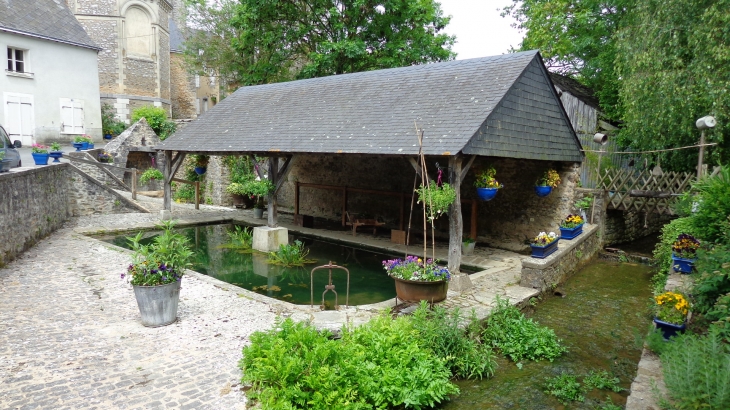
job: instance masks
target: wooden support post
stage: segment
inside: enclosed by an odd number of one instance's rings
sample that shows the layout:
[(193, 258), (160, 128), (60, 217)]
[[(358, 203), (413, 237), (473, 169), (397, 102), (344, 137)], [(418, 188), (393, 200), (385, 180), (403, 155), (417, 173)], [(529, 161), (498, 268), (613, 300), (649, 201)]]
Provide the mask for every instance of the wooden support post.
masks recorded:
[(478, 205), (478, 201), (475, 199), (473, 199), (471, 205), (471, 226), (470, 235), (471, 239), (475, 240), (476, 242), (477, 236), (477, 219)]
[(164, 206), (164, 210), (171, 211), (172, 196), (171, 187), (171, 181), (173, 177), (172, 172), (172, 151), (164, 151), (164, 173), (163, 171), (164, 179), (164, 198), (163, 202)]
[(299, 189), (300, 191), (299, 181), (295, 181), (294, 203), (295, 207), (294, 211), (294, 215), (299, 215)]
[(346, 214), (347, 212), (347, 201), (348, 199), (347, 186), (343, 187), (342, 206), (342, 226), (346, 228), (347, 220)]
[(449, 240), (448, 263), (448, 269), (453, 273), (458, 273), (461, 262), (461, 249), (463, 229), (463, 220), (461, 206), (461, 198), (460, 194), (461, 186), (462, 157), (458, 156), (451, 156), (449, 159), (449, 183), (456, 192), (456, 198), (450, 207), (449, 212)]
[[(268, 221), (267, 225), (271, 228), (276, 228), (278, 225), (277, 205), (276, 196), (276, 190), (268, 194)], [(278, 157), (269, 157), (269, 167), (268, 178), (273, 185), (277, 187), (277, 179), (279, 175), (278, 168)]]
[(135, 200), (137, 199), (137, 170), (136, 168), (132, 168), (131, 183), (131, 189), (132, 199)]
[(195, 181), (194, 187), (195, 189), (195, 209), (198, 210), (199, 210), (200, 198), (200, 181)]
[(404, 222), (405, 202), (405, 194), (401, 192), (400, 199), (400, 203), (399, 226), (399, 230), (402, 231), (404, 230)]

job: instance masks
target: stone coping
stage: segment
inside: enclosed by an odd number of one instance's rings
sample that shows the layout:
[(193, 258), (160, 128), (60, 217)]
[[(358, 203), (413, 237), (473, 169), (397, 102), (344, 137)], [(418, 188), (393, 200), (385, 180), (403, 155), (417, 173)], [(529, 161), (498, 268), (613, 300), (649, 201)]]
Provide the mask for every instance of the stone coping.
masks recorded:
[(5, 172), (0, 173), (0, 180), (5, 179), (10, 179), (15, 177), (19, 174), (35, 174), (45, 172), (44, 167), (58, 166), (67, 167), (70, 165), (67, 163), (52, 163), (50, 159), (48, 165), (40, 166), (25, 166), (13, 168)]
[(543, 259), (529, 257), (522, 259), (522, 266), (524, 267), (543, 270), (551, 267), (559, 262), (563, 255), (567, 254), (589, 238), (599, 229), (599, 226), (595, 224), (589, 224), (585, 223), (583, 229), (583, 233), (577, 237), (571, 240), (560, 240), (558, 243), (558, 248), (554, 253)]

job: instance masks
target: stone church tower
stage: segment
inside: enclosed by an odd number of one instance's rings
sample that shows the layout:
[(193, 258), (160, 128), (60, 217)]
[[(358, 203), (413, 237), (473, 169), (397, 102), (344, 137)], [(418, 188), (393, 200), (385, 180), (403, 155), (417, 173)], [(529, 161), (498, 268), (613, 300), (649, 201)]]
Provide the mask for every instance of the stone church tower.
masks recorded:
[(165, 108), (170, 114), (172, 110), (170, 67), (170, 23), (173, 12), (173, 4), (178, 7), (182, 5), (182, 0), (67, 0), (69, 7), (94, 42), (104, 49), (98, 54), (100, 91), (102, 103), (110, 104), (115, 108), (119, 119), (129, 122), (131, 110), (144, 105), (152, 105)]

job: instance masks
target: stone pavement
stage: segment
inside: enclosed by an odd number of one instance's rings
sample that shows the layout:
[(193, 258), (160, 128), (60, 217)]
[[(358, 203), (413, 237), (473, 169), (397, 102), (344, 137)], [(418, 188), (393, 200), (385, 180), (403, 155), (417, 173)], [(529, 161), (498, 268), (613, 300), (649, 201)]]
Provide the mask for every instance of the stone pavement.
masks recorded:
[[(79, 233), (103, 230), (121, 230), (152, 225), (158, 218), (157, 214), (94, 215), (72, 220), (0, 271), (0, 409), (132, 409), (153, 408), (208, 409), (244, 409), (246, 400), (239, 382), (241, 374), (237, 364), (252, 332), (271, 328), (277, 315), (311, 321), (320, 327), (339, 329), (344, 322), (363, 323), (392, 301), (330, 313), (280, 302), (194, 272), (184, 277), (177, 322), (165, 327), (152, 329), (141, 326), (135, 300), (130, 285), (119, 277), (130, 261), (128, 252)], [(465, 309), (475, 308), (480, 316), (486, 315), (496, 294), (505, 295), (515, 303), (523, 303), (537, 292), (519, 287), (520, 254), (483, 248), (469, 262), (484, 269), (471, 276), (476, 288), (461, 295), (450, 292), (445, 306), (459, 306)], [(175, 204), (173, 217), (190, 222), (218, 219), (251, 220), (250, 212), (203, 206), (203, 212)], [(368, 246), (398, 247), (381, 238), (324, 231), (335, 240), (363, 242)], [(143, 206), (154, 209), (157, 201), (141, 199)]]

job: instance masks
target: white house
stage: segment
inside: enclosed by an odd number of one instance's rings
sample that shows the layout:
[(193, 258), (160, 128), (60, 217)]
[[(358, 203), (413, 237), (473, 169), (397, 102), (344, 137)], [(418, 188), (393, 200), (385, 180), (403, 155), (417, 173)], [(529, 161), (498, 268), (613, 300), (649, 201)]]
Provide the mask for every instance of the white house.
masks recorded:
[(65, 1), (45, 0), (2, 0), (0, 4), (0, 49), (6, 57), (5, 69), (0, 74), (0, 122), (8, 132), (11, 140), (20, 140), (24, 146), (37, 142), (46, 144), (55, 141), (66, 142), (81, 134), (91, 135), (95, 140), (102, 140), (102, 130), (97, 53), (100, 49), (90, 38), (69, 9)]

